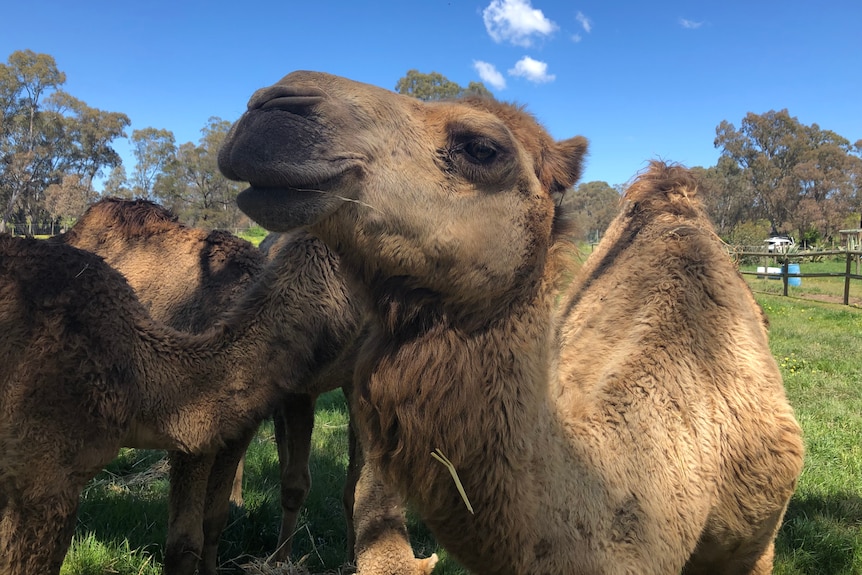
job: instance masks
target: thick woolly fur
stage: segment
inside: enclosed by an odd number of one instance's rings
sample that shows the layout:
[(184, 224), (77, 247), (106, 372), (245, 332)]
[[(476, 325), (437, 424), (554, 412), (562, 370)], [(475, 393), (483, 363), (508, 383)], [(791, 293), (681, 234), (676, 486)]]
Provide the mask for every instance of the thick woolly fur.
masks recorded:
[(208, 453), (254, 428), (289, 390), (284, 381), (307, 381), (327, 367), (356, 335), (358, 315), (338, 275), (338, 261), (319, 240), (302, 233), (294, 235), (289, 249), (281, 249), (255, 282), (211, 330), (195, 335), (178, 332), (151, 319), (123, 277), (94, 254), (60, 244), (0, 235), (0, 401), (0, 572), (10, 575), (58, 572), (73, 531), (78, 498), (82, 488), (124, 445)]
[[(587, 143), (581, 138), (556, 142), (522, 109), (487, 101), (424, 103), (331, 75), (297, 72), (256, 93), (222, 149), (219, 163), (226, 175), (251, 182), (239, 205), (274, 229), (305, 223), (335, 250), (368, 303), (373, 321), (356, 370), (357, 404), (365, 445), (381, 479), (411, 502), (445, 548), (473, 572), (481, 574), (770, 574), (775, 536), (801, 470), (803, 450), (800, 434), (769, 348), (763, 316), (701, 208), (695, 180), (685, 168), (655, 163), (630, 186), (622, 211), (591, 258), (563, 293), (558, 292), (559, 274), (571, 266), (556, 221), (554, 195), (576, 182)], [(470, 513), (448, 470), (429, 454), (437, 448), (452, 461), (475, 513)], [(359, 555), (359, 573), (377, 573)], [(313, 186), (325, 199), (299, 192)], [(334, 171), (333, 157), (344, 162)]]
[[(292, 234), (271, 234), (259, 251), (250, 243), (222, 230), (206, 231), (181, 225), (170, 211), (149, 201), (106, 198), (91, 206), (69, 231), (54, 239), (97, 254), (123, 274), (152, 317), (176, 329), (198, 333), (212, 326), (263, 270), (267, 254), (273, 256), (294, 240)], [(257, 428), (254, 424), (236, 439), (229, 441), (216, 452), (190, 453), (169, 451), (171, 480), (168, 535), (164, 555), (164, 571), (173, 575), (214, 575), (217, 571), (217, 546), (230, 512), (230, 502), (242, 506), (243, 455)], [(298, 514), (311, 486), (308, 465), (315, 399), (320, 393), (351, 384), (352, 364), (327, 376), (315, 373), (311, 380), (291, 381), (286, 377), (283, 385), (294, 392), (274, 407), (275, 435), (280, 457), (282, 517), (279, 541), (273, 557), (281, 562), (289, 557)], [(344, 313), (342, 307), (334, 307), (333, 313)], [(345, 323), (339, 318), (334, 319), (333, 326)], [(349, 480), (346, 490), (351, 490), (354, 482)]]
[(57, 237), (58, 241), (95, 253), (123, 274), (153, 318), (182, 331), (200, 332), (212, 326), (219, 314), (227, 309), (249, 285), (265, 264), (265, 256), (250, 243), (222, 230), (206, 231), (181, 225), (169, 211), (149, 201), (106, 198), (90, 207), (68, 232)]

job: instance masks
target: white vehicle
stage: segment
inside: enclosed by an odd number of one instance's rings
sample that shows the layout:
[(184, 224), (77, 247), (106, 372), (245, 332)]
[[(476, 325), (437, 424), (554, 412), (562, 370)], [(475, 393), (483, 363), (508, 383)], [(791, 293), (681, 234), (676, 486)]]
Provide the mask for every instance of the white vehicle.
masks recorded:
[(767, 248), (770, 253), (786, 253), (795, 246), (794, 239), (786, 236), (775, 236), (763, 241), (767, 244)]

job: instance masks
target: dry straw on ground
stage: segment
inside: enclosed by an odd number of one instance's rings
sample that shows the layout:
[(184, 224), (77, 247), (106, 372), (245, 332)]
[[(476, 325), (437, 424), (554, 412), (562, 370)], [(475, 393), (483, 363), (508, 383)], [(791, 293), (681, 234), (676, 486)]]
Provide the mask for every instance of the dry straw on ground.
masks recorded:
[(259, 559), (238, 566), (244, 574), (251, 575), (352, 575), (356, 570), (351, 566), (345, 566), (337, 570), (313, 574), (303, 565), (304, 559), (301, 559), (297, 562), (272, 562), (268, 559)]

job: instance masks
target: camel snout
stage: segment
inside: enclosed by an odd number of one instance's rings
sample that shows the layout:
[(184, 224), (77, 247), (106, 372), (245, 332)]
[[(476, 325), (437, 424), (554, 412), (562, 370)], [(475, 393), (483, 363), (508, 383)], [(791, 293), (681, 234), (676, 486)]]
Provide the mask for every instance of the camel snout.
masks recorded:
[(258, 90), (253, 94), (248, 104), (248, 110), (275, 108), (302, 115), (309, 109), (323, 101), (325, 95), (323, 91), (317, 88), (302, 86), (288, 86), (279, 84)]

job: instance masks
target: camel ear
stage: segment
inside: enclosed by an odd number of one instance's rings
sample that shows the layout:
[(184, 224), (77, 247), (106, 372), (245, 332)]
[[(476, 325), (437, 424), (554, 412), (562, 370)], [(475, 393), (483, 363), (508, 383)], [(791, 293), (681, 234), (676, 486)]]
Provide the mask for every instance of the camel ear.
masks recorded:
[(575, 184), (581, 176), (583, 160), (586, 154), (588, 145), (587, 139), (581, 136), (576, 137), (554, 143), (543, 158), (540, 178), (545, 188), (553, 193), (562, 192)]
[(577, 136), (570, 139), (558, 142), (556, 146), (560, 155), (563, 159), (565, 177), (557, 180), (565, 190), (575, 184), (580, 179), (582, 172), (584, 159), (587, 153), (588, 143), (587, 139), (581, 136)]

